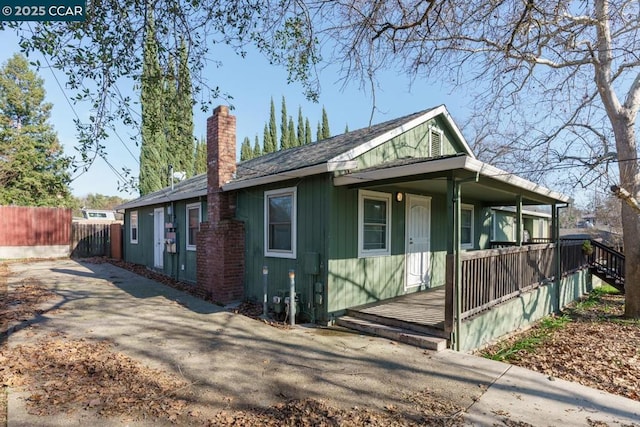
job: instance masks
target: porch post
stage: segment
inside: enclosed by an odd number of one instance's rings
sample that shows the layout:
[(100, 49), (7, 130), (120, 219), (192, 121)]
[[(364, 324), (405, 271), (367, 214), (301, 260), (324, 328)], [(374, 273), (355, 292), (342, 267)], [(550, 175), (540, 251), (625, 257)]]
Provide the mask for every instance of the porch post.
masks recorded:
[(460, 339), (462, 303), (461, 288), (461, 280), (462, 272), (460, 256), (461, 248), (461, 242), (460, 238), (461, 224), (460, 218), (461, 212), (461, 200), (460, 195), (461, 191), (461, 183), (456, 180), (454, 182), (454, 192), (453, 196), (454, 204), (454, 260), (455, 306), (455, 350), (460, 352)]
[(523, 225), (522, 218), (522, 195), (516, 195), (516, 226), (517, 224), (516, 231), (516, 246), (522, 246)]
[(452, 347), (455, 342), (455, 338), (453, 337), (455, 317), (455, 282), (456, 284), (455, 273), (456, 267), (454, 253), (455, 240), (454, 231), (455, 202), (454, 195), (454, 180), (450, 175), (447, 180), (447, 224), (448, 236), (446, 246), (447, 251), (446, 264), (445, 301), (445, 320), (444, 329), (450, 336)]
[(552, 225), (551, 236), (553, 243), (555, 246), (555, 274), (554, 274), (556, 286), (556, 307), (554, 307), (554, 312), (559, 312), (561, 307), (561, 281), (562, 277), (561, 262), (561, 250), (559, 238), (559, 220), (558, 216), (559, 210), (557, 204), (553, 203), (552, 206)]

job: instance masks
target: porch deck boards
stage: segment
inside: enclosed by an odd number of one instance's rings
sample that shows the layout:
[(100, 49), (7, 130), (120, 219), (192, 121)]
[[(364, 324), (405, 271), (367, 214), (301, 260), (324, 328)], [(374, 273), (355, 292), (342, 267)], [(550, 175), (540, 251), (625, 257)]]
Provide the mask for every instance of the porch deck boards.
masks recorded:
[(353, 308), (350, 310), (370, 315), (393, 319), (418, 325), (422, 325), (437, 329), (444, 330), (445, 302), (445, 286), (405, 295), (391, 299)]

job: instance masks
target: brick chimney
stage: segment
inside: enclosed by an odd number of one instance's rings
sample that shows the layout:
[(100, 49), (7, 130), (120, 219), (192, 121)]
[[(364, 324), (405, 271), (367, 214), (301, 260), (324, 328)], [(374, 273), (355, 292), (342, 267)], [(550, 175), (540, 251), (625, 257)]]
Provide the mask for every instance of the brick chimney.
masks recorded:
[(207, 120), (207, 220), (201, 224), (197, 239), (197, 285), (203, 297), (217, 303), (226, 303), (241, 300), (244, 294), (244, 223), (235, 219), (235, 192), (224, 192), (221, 187), (233, 178), (236, 170), (236, 118), (230, 114), (227, 106), (218, 106)]

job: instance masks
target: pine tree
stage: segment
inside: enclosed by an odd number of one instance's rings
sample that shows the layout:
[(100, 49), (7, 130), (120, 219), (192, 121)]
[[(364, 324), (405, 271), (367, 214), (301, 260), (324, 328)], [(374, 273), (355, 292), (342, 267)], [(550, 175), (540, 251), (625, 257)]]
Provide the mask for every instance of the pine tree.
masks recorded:
[(196, 144), (194, 160), (194, 173), (198, 174), (207, 173), (207, 147), (205, 139), (201, 138), (199, 142)]
[(316, 141), (320, 141), (323, 139), (322, 134), (322, 128), (320, 122), (318, 122), (317, 129), (316, 137)]
[(329, 127), (329, 122), (327, 114), (325, 109), (323, 105), (322, 114), (322, 139), (330, 138), (331, 134)]
[(312, 133), (309, 120), (307, 117), (305, 120), (305, 139), (304, 143), (306, 144), (310, 144), (312, 141)]
[(305, 144), (306, 137), (305, 134), (305, 126), (303, 117), (302, 113), (302, 109), (299, 105), (298, 114), (297, 135), (297, 146), (301, 146)]
[(345, 126), (345, 128), (344, 133), (348, 133), (349, 131), (349, 127), (347, 123)]
[(251, 147), (250, 139), (247, 137), (245, 137), (241, 145), (241, 150), (240, 159), (241, 161), (250, 160), (253, 156), (253, 151)]
[(290, 144), (290, 137), (288, 133), (289, 128), (288, 127), (288, 120), (285, 97), (283, 95), (282, 99), (281, 112), (281, 124), (280, 128), (281, 132), (280, 145), (280, 149), (286, 149), (290, 147), (289, 142)]
[(176, 96), (176, 102), (178, 114), (176, 118), (177, 135), (176, 148), (178, 153), (176, 161), (174, 163), (174, 170), (185, 172), (187, 178), (194, 175), (192, 157), (194, 149), (194, 143), (193, 104), (192, 85), (188, 60), (188, 51), (184, 40), (182, 40), (179, 48), (178, 57), (179, 61), (178, 66)]
[(277, 142), (278, 144), (277, 131), (276, 119), (275, 108), (273, 98), (271, 98), (270, 109), (269, 132), (269, 139), (270, 143), (269, 147), (265, 146), (263, 149), (265, 153), (269, 153), (273, 152), (277, 150)]
[(143, 61), (143, 67), (141, 79), (142, 132), (142, 141), (140, 157), (140, 165), (139, 186), (140, 196), (159, 190), (167, 185), (167, 161), (164, 116), (164, 105), (162, 101), (163, 93), (163, 77), (158, 58), (158, 51), (153, 13), (149, 9), (145, 27)]
[(63, 156), (63, 151), (52, 125), (48, 123), (52, 105), (44, 102), (45, 92), (42, 79), (30, 68), (27, 60), (24, 56), (16, 54), (4, 63), (0, 71), (0, 205), (16, 204), (26, 206), (71, 206), (73, 202), (68, 186), (70, 179), (67, 170), (71, 160)]
[(261, 156), (262, 155), (262, 151), (259, 142), (259, 138), (257, 134), (256, 133), (255, 138), (253, 150), (253, 158), (256, 158)]

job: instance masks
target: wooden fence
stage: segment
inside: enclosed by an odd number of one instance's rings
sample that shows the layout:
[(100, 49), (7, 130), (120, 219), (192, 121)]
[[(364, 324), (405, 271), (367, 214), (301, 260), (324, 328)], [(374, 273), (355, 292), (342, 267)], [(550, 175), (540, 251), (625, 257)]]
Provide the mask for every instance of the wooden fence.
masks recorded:
[(74, 222), (72, 226), (71, 253), (71, 257), (83, 258), (97, 256), (101, 256), (112, 257), (120, 259), (122, 255), (122, 223), (108, 223)]
[[(557, 267), (556, 244), (548, 243), (546, 244), (533, 244), (520, 247), (512, 247), (466, 252), (461, 254), (461, 319), (467, 318), (555, 279)], [(560, 242), (560, 271), (563, 276), (584, 268), (588, 267), (588, 259), (582, 253), (581, 242), (569, 242)], [(450, 295), (454, 295), (453, 270), (453, 255), (448, 255), (447, 260), (449, 274), (447, 284)], [(453, 302), (453, 298), (447, 298)]]
[(71, 233), (71, 220), (72, 214), (71, 209), (63, 208), (37, 207), (0, 206), (0, 246), (12, 247), (27, 246), (46, 246), (69, 245)]

